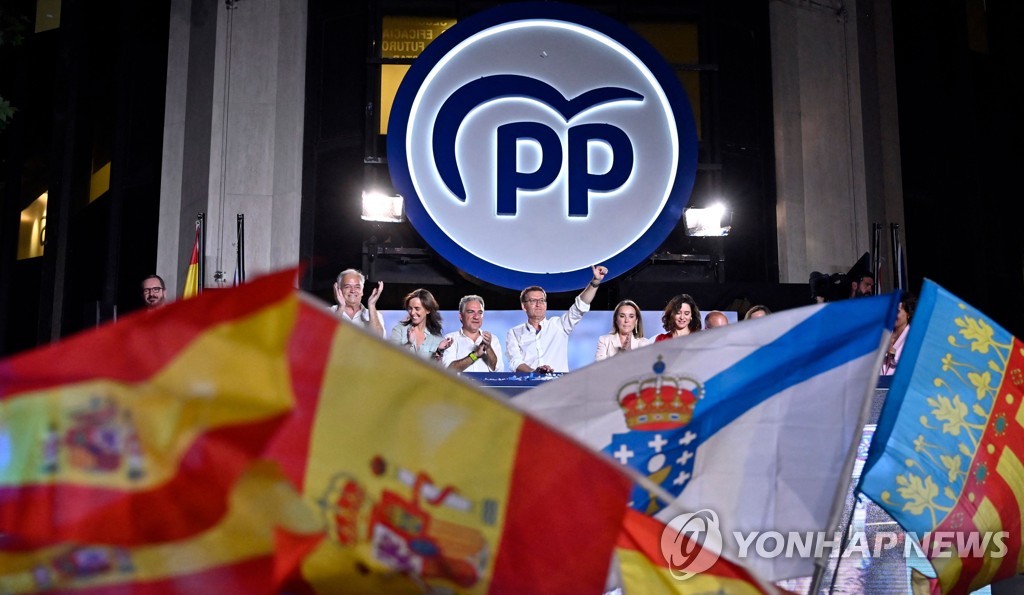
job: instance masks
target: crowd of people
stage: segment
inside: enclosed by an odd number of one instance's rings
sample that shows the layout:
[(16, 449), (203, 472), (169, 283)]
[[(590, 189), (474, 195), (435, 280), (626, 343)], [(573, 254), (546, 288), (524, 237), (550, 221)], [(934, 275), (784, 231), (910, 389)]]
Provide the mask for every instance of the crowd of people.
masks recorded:
[[(457, 372), (510, 372), (548, 374), (569, 372), (568, 350), (569, 338), (577, 324), (589, 310), (598, 288), (608, 272), (604, 266), (592, 266), (592, 277), (566, 312), (558, 316), (547, 316), (547, 292), (540, 286), (530, 286), (520, 292), (520, 303), (527, 321), (506, 331), (504, 347), (496, 334), (483, 329), (486, 304), (480, 295), (468, 295), (461, 298), (458, 308), (460, 329), (443, 335), (439, 304), (429, 290), (421, 288), (411, 292), (402, 300), (406, 316), (386, 334), (381, 313), (375, 307), (384, 286), (379, 281), (363, 306), (362, 299), (366, 277), (358, 270), (348, 269), (340, 273), (334, 287), (337, 304), (333, 307), (344, 319), (407, 349), (421, 357), (431, 359)], [(692, 296), (681, 294), (671, 299), (664, 309), (661, 326), (665, 332), (654, 337), (646, 337), (640, 308), (633, 300), (623, 300), (613, 309), (611, 331), (598, 337), (594, 360), (601, 360), (653, 343), (728, 324), (728, 317), (718, 310), (708, 313), (703, 324), (698, 306)], [(758, 305), (749, 309), (746, 318), (755, 318), (771, 312), (766, 306)]]
[[(485, 309), (484, 299), (477, 294), (461, 297), (458, 308), (460, 328), (444, 335), (439, 304), (430, 291), (422, 288), (410, 292), (402, 301), (406, 316), (387, 333), (383, 315), (376, 307), (384, 288), (383, 282), (376, 283), (363, 305), (366, 276), (357, 269), (347, 269), (339, 274), (333, 288), (336, 304), (330, 308), (345, 320), (456, 372), (511, 372), (544, 374), (569, 372), (568, 347), (569, 338), (577, 324), (589, 310), (598, 288), (608, 272), (604, 266), (592, 266), (592, 278), (567, 311), (559, 316), (547, 317), (547, 293), (540, 285), (522, 289), (519, 299), (527, 321), (506, 331), (504, 351), (497, 336), (483, 328)], [(721, 311), (709, 311), (702, 320), (700, 310), (692, 295), (680, 294), (669, 299), (661, 318), (663, 332), (652, 337), (646, 336), (640, 307), (630, 299), (620, 301), (612, 311), (611, 331), (598, 337), (594, 361), (607, 359), (625, 351), (729, 324), (729, 318)], [(904, 293), (900, 301), (894, 331), (879, 375), (892, 375), (901, 354), (916, 304), (913, 294)], [(873, 292), (874, 276), (859, 263), (841, 282), (851, 298), (869, 295)], [(142, 298), (147, 308), (159, 308), (165, 304), (165, 284), (159, 275), (151, 275), (142, 280)], [(743, 320), (759, 318), (772, 313), (766, 305), (754, 305), (745, 312)], [(814, 291), (815, 277), (811, 275), (812, 296), (817, 297)]]

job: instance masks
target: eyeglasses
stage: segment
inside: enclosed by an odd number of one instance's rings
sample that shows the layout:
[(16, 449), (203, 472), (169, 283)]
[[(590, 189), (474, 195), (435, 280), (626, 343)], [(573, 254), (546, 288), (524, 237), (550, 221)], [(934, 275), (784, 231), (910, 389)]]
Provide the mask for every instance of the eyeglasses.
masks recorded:
[(528, 299), (523, 303), (527, 303), (533, 305), (537, 305), (546, 303), (546, 299), (544, 298), (534, 298), (532, 299)]
[(153, 288), (143, 288), (142, 292), (144, 296), (145, 295), (152, 294), (150, 293), (156, 294), (164, 291), (164, 288), (159, 287), (155, 287)]

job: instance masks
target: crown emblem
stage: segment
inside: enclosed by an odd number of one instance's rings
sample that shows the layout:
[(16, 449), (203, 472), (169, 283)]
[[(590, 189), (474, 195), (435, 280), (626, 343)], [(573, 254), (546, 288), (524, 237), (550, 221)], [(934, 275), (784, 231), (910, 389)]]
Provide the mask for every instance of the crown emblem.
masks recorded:
[(677, 428), (688, 424), (692, 419), (695, 405), (704, 395), (704, 386), (695, 379), (683, 376), (664, 376), (665, 365), (660, 355), (652, 368), (654, 376), (632, 381), (619, 388), (617, 400), (630, 430), (661, 430)]

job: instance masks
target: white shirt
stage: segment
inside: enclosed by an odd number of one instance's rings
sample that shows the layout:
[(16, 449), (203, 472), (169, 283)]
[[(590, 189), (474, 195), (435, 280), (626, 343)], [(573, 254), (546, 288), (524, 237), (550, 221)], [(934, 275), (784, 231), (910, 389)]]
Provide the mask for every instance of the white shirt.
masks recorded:
[[(360, 305), (360, 309), (354, 317), (350, 317), (345, 309), (335, 305), (331, 309), (336, 312), (339, 312), (342, 318), (347, 321), (363, 328), (373, 333), (374, 332), (370, 323), (370, 314), (368, 309), (364, 306)], [(380, 335), (384, 339), (386, 336), (384, 329), (384, 319), (382, 313), (378, 310), (377, 315), (381, 330)]]
[(506, 352), (509, 370), (515, 372), (520, 364), (525, 364), (534, 369), (543, 364), (551, 366), (555, 372), (568, 372), (568, 339), (575, 326), (590, 309), (590, 305), (583, 302), (578, 295), (568, 311), (560, 316), (547, 318), (541, 325), (539, 332), (528, 322), (514, 327), (508, 331), (506, 338)]
[[(461, 328), (458, 331), (446, 334), (444, 338), (451, 338), (454, 342), (444, 352), (442, 360), (444, 367), (448, 367), (454, 361), (467, 357), (483, 340), (482, 330), (476, 341), (466, 336)], [(503, 357), (500, 343), (497, 337), (492, 332), (490, 347), (496, 357), (495, 369), (491, 370), (482, 357), (467, 367), (463, 372), (500, 372), (504, 371)]]

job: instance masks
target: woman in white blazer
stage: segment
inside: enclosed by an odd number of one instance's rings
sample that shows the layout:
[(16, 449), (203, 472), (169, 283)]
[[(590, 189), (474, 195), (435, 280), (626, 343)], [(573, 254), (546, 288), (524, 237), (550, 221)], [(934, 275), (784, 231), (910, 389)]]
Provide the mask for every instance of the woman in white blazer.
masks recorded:
[(610, 333), (599, 336), (595, 357), (596, 362), (613, 356), (622, 351), (631, 350), (650, 344), (650, 340), (644, 337), (642, 318), (639, 307), (632, 300), (622, 300), (613, 311), (613, 326)]

